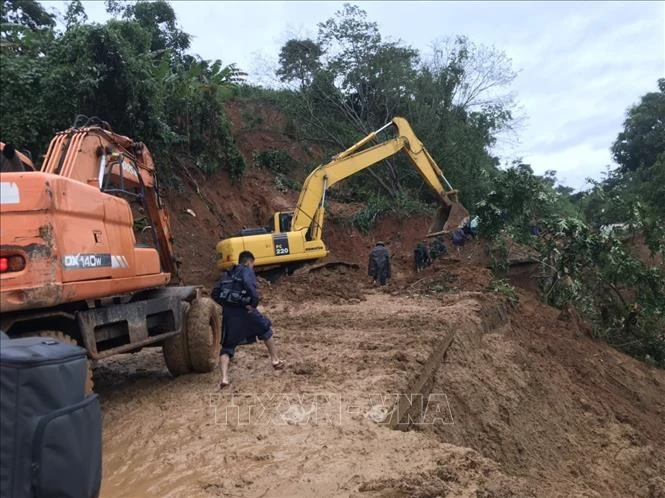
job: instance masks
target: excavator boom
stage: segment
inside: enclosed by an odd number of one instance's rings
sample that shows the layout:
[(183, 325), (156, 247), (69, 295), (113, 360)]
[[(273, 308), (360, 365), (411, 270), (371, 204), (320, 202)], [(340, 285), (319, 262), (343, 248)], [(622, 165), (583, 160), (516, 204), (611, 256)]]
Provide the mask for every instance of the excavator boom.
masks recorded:
[[(323, 203), (326, 189), (338, 182), (402, 151), (406, 153), (426, 183), (437, 195), (447, 213), (455, 207), (455, 217), (448, 215), (445, 220), (435, 220), (433, 227), (438, 227), (437, 231), (446, 230), (452, 226), (457, 226), (468, 213), (458, 202), (458, 191), (453, 189), (441, 170), (422, 143), (416, 136), (408, 122), (404, 118), (396, 117), (390, 122), (341, 153), (333, 157), (331, 161), (316, 168), (306, 179), (294, 212), (292, 230), (301, 230), (309, 227), (316, 219), (316, 212)], [(361, 151), (363, 146), (376, 139), (380, 132), (393, 125), (397, 131), (397, 137)]]

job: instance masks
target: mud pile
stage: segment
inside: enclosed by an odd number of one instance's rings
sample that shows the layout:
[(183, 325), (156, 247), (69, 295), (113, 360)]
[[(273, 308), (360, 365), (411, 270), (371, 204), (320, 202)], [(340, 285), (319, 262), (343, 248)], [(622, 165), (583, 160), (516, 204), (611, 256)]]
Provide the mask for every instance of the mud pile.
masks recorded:
[[(453, 411), (454, 424), (426, 427), (425, 431), (442, 442), (471, 448), (500, 465), (504, 474), (527, 481), (538, 496), (570, 495), (583, 496), (665, 496), (665, 452), (665, 372), (648, 367), (571, 328), (569, 323), (558, 320), (559, 312), (539, 303), (526, 294), (520, 294), (520, 304), (504, 327), (488, 332), (473, 327), (460, 329), (448, 354), (448, 362), (438, 371), (432, 391), (446, 393)], [(427, 487), (440, 485), (441, 476), (436, 472), (418, 488), (408, 489), (403, 483), (399, 488), (410, 494), (428, 496)]]
[(422, 295), (440, 295), (450, 293), (457, 293), (461, 291), (482, 292), (487, 291), (492, 280), (492, 273), (486, 268), (474, 266), (463, 266), (459, 264), (459, 260), (452, 258), (446, 258), (435, 262), (432, 266), (421, 272), (404, 279), (397, 285), (400, 292)]
[(342, 268), (333, 269), (323, 268), (307, 272), (283, 277), (274, 284), (270, 284), (266, 281), (262, 281), (262, 295), (266, 301), (283, 300), (299, 303), (314, 301), (324, 301), (331, 304), (356, 303), (365, 300), (365, 290), (368, 286), (368, 277), (360, 270)]

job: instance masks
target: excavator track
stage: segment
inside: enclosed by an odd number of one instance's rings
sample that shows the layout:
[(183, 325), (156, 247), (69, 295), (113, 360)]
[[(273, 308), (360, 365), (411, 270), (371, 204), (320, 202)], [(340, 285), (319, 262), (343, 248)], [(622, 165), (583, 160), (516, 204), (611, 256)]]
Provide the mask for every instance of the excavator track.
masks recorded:
[(343, 274), (351, 270), (359, 270), (360, 265), (353, 263), (337, 260), (339, 261), (332, 261), (313, 263), (305, 264), (293, 272), (293, 275), (298, 275), (308, 273), (323, 271), (335, 271)]
[(317, 272), (335, 272), (343, 274), (349, 271), (358, 270), (361, 266), (355, 263), (338, 260), (331, 261), (303, 262), (292, 263), (285, 267), (277, 267), (266, 269), (262, 269), (256, 274), (271, 283), (275, 283), (284, 277), (295, 276)]

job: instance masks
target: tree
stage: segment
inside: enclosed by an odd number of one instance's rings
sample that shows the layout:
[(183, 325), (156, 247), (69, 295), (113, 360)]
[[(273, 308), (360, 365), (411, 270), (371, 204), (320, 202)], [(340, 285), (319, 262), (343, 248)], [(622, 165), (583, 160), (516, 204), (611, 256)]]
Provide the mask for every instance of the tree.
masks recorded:
[(125, 6), (121, 2), (120, 0), (105, 0), (105, 10), (110, 14), (115, 17), (119, 16), (125, 10)]
[(557, 218), (546, 223), (547, 236), (538, 239), (536, 244), (548, 269), (553, 269), (554, 273), (545, 294), (546, 301), (552, 305), (574, 307), (591, 323), (594, 335), (605, 340), (615, 347), (643, 360), (648, 360), (665, 369), (665, 315), (665, 269), (645, 264), (623, 240), (611, 231), (596, 231), (579, 219)]
[[(366, 12), (356, 6), (345, 4), (333, 17), (319, 24), (317, 41), (289, 40), (282, 48), (277, 76), (283, 81), (296, 83), (284, 108), (298, 126), (301, 137), (325, 146), (331, 153), (338, 152), (397, 116), (405, 116), (433, 156), (439, 158), (451, 182), (462, 191), (465, 201), (472, 204), (481, 199), (488, 190), (499, 161), (488, 152), (496, 139), (496, 134), (512, 120), (510, 95), (502, 95), (497, 91), (514, 79), (509, 60), (496, 50), (474, 45), (464, 37), (447, 44), (440, 42), (432, 58), (423, 62), (418, 51), (400, 41), (387, 40), (382, 37), (377, 24), (369, 19)], [(394, 157), (349, 179), (339, 190), (351, 200), (366, 200), (371, 196), (388, 197), (394, 205), (406, 197), (413, 197), (421, 201), (435, 200), (411, 164), (398, 157)]]
[(55, 16), (49, 13), (36, 0), (6, 0), (0, 3), (0, 48), (3, 54), (25, 54), (36, 55), (40, 53), (42, 48), (47, 45), (52, 38), (55, 25)]
[(624, 124), (624, 130), (620, 132), (612, 147), (612, 152), (615, 160), (624, 172), (629, 171), (635, 171), (641, 168), (650, 168), (665, 152), (665, 78), (660, 78), (658, 82), (659, 92), (649, 92), (641, 98), (639, 103), (629, 109)]
[(67, 10), (65, 15), (65, 19), (67, 30), (73, 26), (83, 24), (88, 20), (87, 15), (83, 6), (80, 0), (72, 0), (68, 5)]
[(114, 129), (146, 143), (161, 166), (165, 183), (175, 183), (173, 166), (175, 153), (191, 155), (202, 170), (209, 172), (224, 164), (237, 175), (243, 170), (244, 163), (231, 136), (222, 103), (245, 75), (232, 64), (223, 66), (221, 61), (205, 61), (184, 53), (190, 36), (180, 31), (172, 7), (166, 2), (141, 2), (123, 6), (124, 17), (113, 19), (104, 24), (87, 23), (81, 3), (75, 0), (68, 4), (65, 33), (54, 32), (52, 20), (36, 2), (6, 2), (2, 4), (2, 17), (21, 24), (2, 24), (2, 40), (13, 40), (15, 46), (2, 46), (3, 56), (0, 60), (0, 111), (3, 117), (0, 132), (4, 140), (32, 150), (34, 157), (39, 157), (56, 131), (71, 127), (78, 115), (97, 116), (111, 124)]
[[(164, 0), (157, 0), (153, 1), (140, 1), (126, 6), (123, 15), (126, 19), (136, 20), (142, 27), (151, 32), (152, 36), (151, 51), (156, 52), (168, 49), (174, 52), (174, 54), (180, 55), (190, 46), (191, 36), (178, 28), (175, 12), (170, 4)], [(107, 4), (107, 9), (113, 10), (118, 8), (112, 4)]]
[(4, 0), (0, 6), (0, 14), (3, 25), (3, 32), (7, 24), (24, 27), (33, 31), (52, 28), (56, 25), (54, 16), (46, 11), (40, 3), (35, 0)]
[(638, 104), (628, 109), (626, 120), (611, 149), (615, 160), (619, 166), (615, 171), (608, 170), (603, 182), (593, 182), (593, 188), (584, 204), (585, 213), (589, 221), (594, 224), (622, 223), (631, 218), (636, 210), (644, 210), (646, 216), (661, 220), (665, 218), (665, 79), (658, 80), (659, 92), (650, 92), (642, 96)]
[[(542, 300), (557, 307), (573, 307), (591, 324), (594, 335), (630, 354), (665, 367), (665, 314), (665, 267), (644, 262), (631, 248), (631, 241), (606, 229), (600, 230), (578, 217), (568, 215), (568, 207), (557, 191), (555, 171), (548, 171), (542, 176), (535, 175), (530, 166), (517, 161), (508, 169), (497, 174), (493, 182), (494, 188), (478, 206), (477, 214), (480, 218), (480, 233), (488, 242), (495, 272), (504, 272), (508, 269), (507, 258), (509, 245), (515, 240), (532, 247), (541, 267)], [(665, 226), (638, 202), (625, 206), (621, 197), (614, 197), (607, 205), (619, 203), (629, 233), (640, 234), (652, 250), (665, 259)], [(589, 196), (593, 200), (604, 199), (603, 183), (598, 182)], [(540, 237), (530, 235), (529, 227), (534, 221), (541, 228)]]
[(480, 220), (479, 229), (481, 234), (488, 239), (494, 239), (504, 232), (520, 241), (527, 241), (530, 235), (529, 228), (531, 224), (540, 223), (554, 216), (557, 211), (557, 195), (554, 190), (550, 175), (543, 177), (534, 174), (532, 167), (518, 160), (513, 163), (511, 167), (498, 173), (493, 180), (493, 188), (483, 199), (477, 203), (477, 213)]
[(320, 69), (321, 65), (320, 59), (323, 53), (319, 44), (309, 39), (297, 40), (297, 39), (290, 40), (281, 48), (279, 58), (279, 67), (277, 74), (283, 82), (288, 82), (297, 81), (302, 88), (312, 83), (312, 79), (315, 73)]

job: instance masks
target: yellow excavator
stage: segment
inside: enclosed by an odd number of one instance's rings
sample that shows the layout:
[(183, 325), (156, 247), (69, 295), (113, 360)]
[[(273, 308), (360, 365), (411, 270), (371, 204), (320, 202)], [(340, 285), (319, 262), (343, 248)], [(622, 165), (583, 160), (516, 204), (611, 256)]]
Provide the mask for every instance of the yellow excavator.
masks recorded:
[[(293, 269), (302, 264), (326, 257), (329, 252), (322, 239), (326, 190), (336, 183), (402, 151), (406, 153), (427, 184), (433, 189), (442, 203), (430, 228), (428, 237), (455, 230), (470, 213), (458, 202), (458, 191), (453, 189), (434, 160), (414, 133), (406, 119), (396, 116), (392, 121), (332, 158), (330, 162), (319, 166), (311, 172), (305, 181), (295, 211), (277, 212), (266, 227), (243, 229), (238, 236), (221, 240), (216, 246), (218, 270), (225, 270), (237, 264), (239, 253), (246, 250), (254, 253), (256, 269), (260, 271), (283, 266)], [(392, 125), (398, 133), (396, 137), (368, 148), (362, 148)]]

